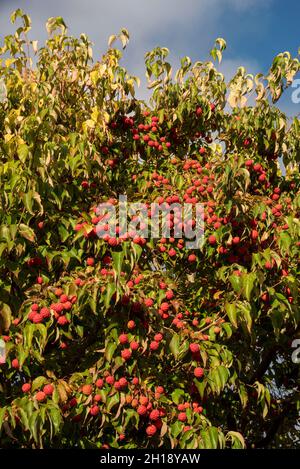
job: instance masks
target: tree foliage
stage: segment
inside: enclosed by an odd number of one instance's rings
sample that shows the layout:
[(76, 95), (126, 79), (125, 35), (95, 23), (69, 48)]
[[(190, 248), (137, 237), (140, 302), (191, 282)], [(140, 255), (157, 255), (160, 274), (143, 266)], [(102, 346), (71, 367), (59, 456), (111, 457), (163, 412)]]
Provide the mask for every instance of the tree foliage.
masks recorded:
[[(0, 62), (1, 95), (0, 110), (0, 334), (6, 345), (6, 362), (0, 365), (0, 447), (144, 448), (149, 447), (192, 448), (299, 447), (299, 365), (292, 362), (292, 342), (299, 334), (299, 207), (300, 122), (296, 117), (292, 122), (274, 105), (299, 71), (299, 60), (286, 52), (275, 57), (268, 75), (251, 76), (241, 66), (228, 84), (217, 68), (227, 43), (219, 37), (211, 53), (213, 61), (192, 63), (188, 56), (182, 59), (180, 68), (173, 75), (166, 48), (157, 48), (145, 55), (146, 72), (152, 96), (149, 104), (134, 98), (139, 79), (128, 74), (119, 61), (129, 38), (127, 30), (110, 37), (108, 50), (99, 62), (93, 61), (91, 44), (86, 36), (69, 37), (63, 18), (50, 18), (46, 24), (49, 37), (43, 47), (28, 39), (30, 18), (18, 9), (12, 16), (12, 22), (22, 22), (13, 35), (5, 37)], [(205, 206), (205, 241), (200, 250), (188, 250), (183, 239), (147, 239), (137, 236), (98, 238), (95, 228), (105, 221), (95, 213), (97, 205), (105, 200), (116, 204), (119, 196), (126, 194), (130, 202), (170, 204), (174, 202), (201, 203)], [(179, 222), (172, 214), (168, 220), (171, 226)]]

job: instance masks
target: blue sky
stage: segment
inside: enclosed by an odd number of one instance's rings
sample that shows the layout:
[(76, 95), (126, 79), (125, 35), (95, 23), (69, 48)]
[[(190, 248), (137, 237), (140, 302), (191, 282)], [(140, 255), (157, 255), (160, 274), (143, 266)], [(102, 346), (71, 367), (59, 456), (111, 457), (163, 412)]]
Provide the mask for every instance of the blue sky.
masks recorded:
[[(176, 65), (181, 56), (188, 55), (194, 60), (208, 59), (208, 53), (217, 37), (224, 37), (228, 43), (221, 69), (229, 79), (239, 65), (244, 65), (249, 73), (266, 72), (274, 56), (280, 52), (288, 50), (295, 56), (300, 46), (299, 24), (300, 14), (300, 2), (296, 0), (133, 0), (0, 0), (0, 30), (2, 36), (12, 31), (9, 21), (9, 16), (12, 11), (19, 7), (31, 16), (33, 21), (32, 37), (42, 42), (46, 37), (44, 25), (49, 16), (63, 16), (69, 28), (69, 33), (77, 35), (85, 31), (95, 44), (94, 55), (96, 59), (105, 49), (109, 35), (118, 32), (121, 27), (126, 27), (131, 35), (131, 41), (125, 53), (125, 62), (131, 72), (140, 76), (144, 76), (143, 57), (145, 52), (158, 45), (168, 47), (171, 52), (172, 63)], [(289, 116), (300, 113), (300, 104), (293, 104), (290, 98), (290, 92), (279, 103)]]

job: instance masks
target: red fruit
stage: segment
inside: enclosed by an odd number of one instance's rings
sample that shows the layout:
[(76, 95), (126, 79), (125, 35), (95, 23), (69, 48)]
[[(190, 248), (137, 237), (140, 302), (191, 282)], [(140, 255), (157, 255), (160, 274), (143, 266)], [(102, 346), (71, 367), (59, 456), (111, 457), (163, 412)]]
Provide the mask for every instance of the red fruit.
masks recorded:
[(157, 431), (157, 429), (155, 425), (150, 425), (146, 428), (146, 432), (148, 436), (154, 436)]
[(24, 383), (22, 386), (22, 391), (25, 393), (29, 392), (31, 388), (31, 384), (29, 383)]
[(60, 294), (60, 303), (64, 303), (68, 301), (68, 296), (66, 294), (62, 294), (61, 296)]
[(163, 302), (160, 307), (160, 309), (164, 312), (168, 311), (169, 309), (169, 304), (165, 302)]
[(112, 385), (114, 384), (114, 380), (115, 381), (113, 376), (107, 376), (105, 380), (107, 384)]
[(138, 350), (139, 346), (139, 343), (135, 341), (132, 341), (130, 344), (130, 346), (131, 350), (135, 351)]
[(93, 266), (95, 262), (94, 258), (87, 258), (86, 262), (88, 266)]
[(198, 344), (194, 343), (191, 343), (189, 347), (191, 352), (194, 353), (196, 353), (200, 351), (200, 348)]
[(43, 229), (44, 225), (44, 223), (45, 222), (41, 221), (40, 222), (39, 221), (37, 225), (40, 230)]
[(98, 388), (100, 389), (102, 388), (104, 384), (104, 380), (100, 378), (98, 379), (97, 379), (96, 383), (95, 383)]
[(245, 161), (245, 166), (247, 167), (251, 167), (253, 165), (254, 161), (251, 159)]
[(41, 307), (40, 314), (43, 318), (47, 318), (50, 317), (50, 312), (48, 308), (47, 307), (43, 307), (42, 309)]
[(260, 182), (264, 182), (266, 179), (266, 175), (265, 174), (261, 174), (258, 179)]
[(71, 399), (70, 398), (69, 405), (71, 408), (76, 406), (77, 404), (77, 400), (75, 397)]
[(266, 261), (265, 266), (265, 267), (267, 270), (271, 270), (273, 267), (273, 263), (269, 261)]
[(47, 395), (52, 395), (54, 391), (54, 389), (53, 385), (49, 384), (45, 385), (43, 388), (43, 392)]
[(131, 321), (128, 321), (127, 326), (129, 330), (130, 330), (134, 329), (136, 325), (134, 321), (133, 320), (129, 320)]
[(57, 321), (58, 324), (62, 326), (63, 326), (69, 323), (69, 320), (65, 317), (67, 316), (60, 316)]
[(126, 387), (128, 383), (126, 378), (125, 377), (121, 377), (119, 381), (121, 387)]
[(147, 409), (145, 405), (140, 405), (137, 409), (137, 413), (140, 415), (145, 415), (147, 413)]
[(145, 306), (150, 307), (152, 306), (154, 302), (153, 299), (149, 298), (146, 298), (144, 301)]
[(172, 290), (168, 290), (166, 293), (166, 297), (169, 301), (170, 300), (174, 297), (174, 294)]
[(159, 333), (154, 336), (154, 340), (157, 342), (159, 342), (163, 339), (163, 335), (160, 333)]
[(121, 357), (126, 361), (130, 359), (132, 355), (132, 351), (129, 349), (125, 349), (121, 351)]
[(253, 166), (254, 171), (257, 172), (261, 171), (262, 167), (261, 164), (257, 163)]
[(63, 294), (63, 290), (61, 288), (57, 288), (54, 293), (55, 295), (59, 297), (60, 296)]
[(33, 317), (32, 319), (33, 323), (37, 324), (42, 322), (44, 318), (42, 314), (36, 313)]
[(33, 305), (32, 303), (31, 310), (34, 311), (38, 311), (39, 309), (39, 305), (35, 303)]
[(154, 351), (158, 349), (159, 347), (159, 342), (155, 341), (152, 341), (150, 344), (150, 350)]
[(90, 414), (93, 416), (95, 416), (99, 414), (100, 410), (100, 408), (96, 405), (95, 405), (91, 407), (90, 410)]
[(197, 378), (201, 378), (204, 374), (204, 370), (202, 368), (198, 367), (194, 369), (194, 376)]
[(96, 402), (100, 402), (102, 399), (101, 395), (100, 394), (96, 394), (94, 397), (94, 401)]
[(134, 385), (138, 385), (139, 383), (139, 379), (136, 377), (135, 376), (132, 380), (132, 384)]
[(264, 302), (269, 302), (269, 294), (266, 292), (261, 295), (261, 300)]
[(11, 364), (13, 368), (18, 369), (19, 367), (19, 363), (17, 358), (16, 358), (12, 360)]
[(235, 237), (233, 237), (232, 242), (232, 243), (236, 245), (239, 244), (240, 240), (241, 239), (237, 236)]
[(41, 285), (43, 282), (43, 278), (40, 276), (38, 276), (37, 279), (37, 283)]
[(254, 241), (255, 240), (258, 238), (259, 234), (257, 230), (252, 230), (251, 233), (251, 237)]
[(178, 415), (178, 420), (182, 422), (185, 422), (187, 418), (187, 416), (185, 412), (180, 412)]
[(188, 262), (192, 262), (191, 263), (196, 261), (197, 258), (195, 254), (190, 254), (188, 257)]
[(119, 336), (119, 340), (120, 344), (125, 345), (127, 342), (128, 344), (128, 338), (127, 334), (122, 334)]
[(155, 421), (159, 419), (160, 418), (160, 414), (159, 410), (155, 409), (153, 410), (152, 410), (149, 416), (150, 420)]
[(161, 386), (157, 386), (156, 388), (156, 392), (160, 394), (163, 394), (164, 392), (164, 388)]
[(86, 395), (90, 395), (92, 392), (92, 386), (89, 384), (85, 384), (87, 385), (83, 385), (82, 388), (82, 393)]
[(214, 235), (210, 235), (208, 238), (208, 241), (210, 245), (215, 245), (217, 241), (216, 237)]
[(46, 398), (46, 394), (42, 391), (40, 391), (36, 393), (35, 397), (38, 402), (43, 402)]

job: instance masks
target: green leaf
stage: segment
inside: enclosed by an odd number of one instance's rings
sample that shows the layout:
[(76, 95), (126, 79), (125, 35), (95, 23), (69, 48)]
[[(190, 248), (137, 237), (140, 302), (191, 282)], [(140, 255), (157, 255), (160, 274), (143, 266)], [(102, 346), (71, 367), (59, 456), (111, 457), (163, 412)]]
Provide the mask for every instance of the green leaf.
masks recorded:
[(117, 393), (110, 397), (107, 399), (107, 411), (110, 412), (115, 405), (119, 404), (120, 399), (119, 397), (119, 393)]
[(20, 144), (19, 146), (18, 144), (17, 153), (19, 158), (22, 163), (25, 163), (27, 159), (29, 152), (29, 150), (26, 144)]
[(237, 321), (237, 312), (235, 303), (225, 303), (225, 310), (231, 324), (235, 327), (237, 327), (238, 326)]
[(116, 291), (116, 287), (115, 283), (111, 283), (113, 282), (107, 284), (106, 289), (104, 301), (105, 308), (108, 309), (110, 305), (111, 299), (114, 294)]
[(185, 394), (184, 390), (177, 388), (176, 390), (172, 392), (171, 397), (173, 402), (178, 405), (179, 403), (184, 401)]
[(2, 303), (0, 303), (0, 334), (1, 332), (1, 331), (5, 331), (9, 330), (11, 324), (12, 312), (10, 306), (6, 304)]
[(116, 272), (119, 277), (121, 272), (124, 258), (124, 252), (122, 251), (114, 251), (113, 253), (112, 251), (113, 267)]
[(32, 242), (34, 242), (36, 238), (34, 231), (28, 226), (22, 223), (19, 226), (19, 234), (26, 239)]
[(113, 356), (115, 351), (117, 348), (117, 344), (113, 342), (111, 342), (106, 346), (105, 351), (105, 357), (108, 362), (111, 362)]
[(39, 376), (33, 380), (31, 390), (34, 391), (41, 388), (41, 387), (47, 383), (47, 378), (43, 376)]
[(61, 414), (58, 408), (52, 407), (48, 412), (49, 418), (50, 418), (53, 425), (54, 426), (55, 434), (59, 433), (60, 429), (62, 425), (63, 421)]
[(180, 338), (178, 334), (176, 333), (175, 333), (172, 338), (169, 344), (169, 347), (175, 359), (177, 359), (177, 358), (179, 354), (179, 350)]
[(253, 272), (252, 272), (248, 274), (243, 274), (241, 278), (242, 278), (242, 282), (243, 292), (244, 297), (249, 301), (250, 301), (251, 295), (256, 279), (256, 274)]

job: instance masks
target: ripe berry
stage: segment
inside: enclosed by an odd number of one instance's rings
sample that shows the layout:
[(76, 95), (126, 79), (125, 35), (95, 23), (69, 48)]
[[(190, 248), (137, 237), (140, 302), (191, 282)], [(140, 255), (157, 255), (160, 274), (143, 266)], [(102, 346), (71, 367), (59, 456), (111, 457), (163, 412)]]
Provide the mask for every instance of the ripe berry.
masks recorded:
[(134, 329), (136, 325), (134, 321), (133, 320), (129, 320), (131, 321), (128, 321), (127, 326), (129, 330), (130, 330)]
[(272, 262), (268, 261), (266, 261), (265, 266), (265, 267), (267, 270), (271, 270), (273, 267), (273, 266)]
[(146, 432), (148, 436), (154, 436), (157, 431), (157, 429), (155, 425), (150, 425), (146, 428)]
[(107, 384), (112, 385), (114, 384), (114, 380), (115, 381), (113, 376), (107, 376), (105, 380)]
[(152, 341), (150, 344), (150, 350), (153, 350), (154, 351), (158, 349), (159, 347), (159, 342), (155, 341)]
[(90, 258), (92, 257), (89, 258), (88, 257), (86, 262), (88, 266), (93, 266), (95, 262), (94, 258)]
[(201, 378), (204, 374), (204, 370), (202, 368), (198, 367), (194, 369), (194, 376), (197, 378)]
[(100, 379), (97, 379), (96, 383), (95, 383), (98, 388), (101, 389), (103, 387), (104, 383), (103, 379), (99, 378)]
[(163, 338), (163, 335), (161, 333), (157, 333), (156, 335), (155, 333), (154, 339), (156, 342), (160, 342)]
[(128, 344), (128, 338), (127, 334), (122, 334), (119, 336), (119, 340), (120, 344), (125, 345), (127, 342)]
[(156, 388), (156, 392), (160, 394), (163, 394), (164, 392), (164, 388), (161, 386), (157, 386)]
[(155, 421), (159, 419), (160, 418), (160, 414), (159, 410), (155, 409), (153, 410), (152, 410), (149, 416), (150, 420)]
[(90, 410), (90, 414), (93, 416), (95, 416), (99, 414), (100, 410), (100, 408), (96, 405), (95, 405), (91, 407)]
[(137, 413), (140, 415), (145, 415), (147, 413), (147, 409), (145, 405), (140, 405), (137, 409)]
[(146, 298), (144, 301), (145, 306), (150, 307), (152, 306), (154, 302), (153, 303), (153, 299), (149, 298)]
[(16, 358), (12, 360), (11, 364), (13, 368), (18, 369), (19, 367), (19, 362), (17, 358)]
[(132, 351), (129, 349), (125, 349), (121, 351), (121, 357), (126, 361), (130, 359), (132, 355)]
[(130, 346), (131, 350), (135, 351), (138, 350), (139, 347), (139, 343), (136, 341), (132, 341), (130, 344)]
[(194, 343), (191, 343), (189, 347), (191, 352), (194, 353), (195, 353), (199, 352), (200, 348), (198, 344)]
[(171, 300), (174, 296), (174, 294), (172, 290), (168, 290), (166, 293), (166, 299)]
[(123, 378), (120, 378), (119, 382), (121, 387), (126, 387), (128, 383), (126, 378), (125, 377), (121, 377)]
[(210, 235), (208, 239), (209, 244), (211, 245), (215, 245), (217, 241), (215, 236), (214, 235)]
[(191, 263), (196, 261), (197, 258), (195, 254), (190, 254), (188, 257), (188, 262), (192, 262)]
[(182, 422), (185, 422), (187, 418), (187, 416), (185, 412), (180, 412), (178, 415), (178, 420)]
[(45, 385), (43, 388), (43, 392), (47, 395), (52, 395), (54, 390), (54, 389), (53, 385), (49, 384)]
[(31, 384), (29, 383), (24, 383), (22, 386), (22, 391), (25, 393), (29, 392), (31, 388)]
[(42, 391), (40, 391), (36, 393), (35, 397), (38, 402), (43, 402), (46, 398), (46, 394)]
[(82, 393), (86, 395), (90, 395), (92, 392), (92, 386), (89, 384), (85, 384), (87, 385), (83, 385), (82, 389)]

